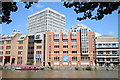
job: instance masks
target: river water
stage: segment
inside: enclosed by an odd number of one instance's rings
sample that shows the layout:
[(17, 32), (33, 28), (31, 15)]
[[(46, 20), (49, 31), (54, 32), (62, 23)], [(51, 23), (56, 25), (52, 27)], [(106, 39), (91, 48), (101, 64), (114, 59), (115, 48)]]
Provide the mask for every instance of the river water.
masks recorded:
[(19, 71), (19, 70), (14, 71), (8, 70), (3, 70), (2, 73), (2, 78), (118, 78), (118, 71), (42, 71), (38, 70), (38, 71), (27, 70), (23, 70)]

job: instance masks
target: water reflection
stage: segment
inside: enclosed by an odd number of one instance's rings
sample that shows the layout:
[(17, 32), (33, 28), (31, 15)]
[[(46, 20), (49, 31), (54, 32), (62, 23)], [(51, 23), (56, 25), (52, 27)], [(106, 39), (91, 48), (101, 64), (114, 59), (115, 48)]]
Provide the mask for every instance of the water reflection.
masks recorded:
[(33, 71), (27, 70), (19, 71), (15, 70), (17, 71), (3, 70), (2, 73), (2, 77), (5, 78), (118, 78), (118, 72), (116, 71)]

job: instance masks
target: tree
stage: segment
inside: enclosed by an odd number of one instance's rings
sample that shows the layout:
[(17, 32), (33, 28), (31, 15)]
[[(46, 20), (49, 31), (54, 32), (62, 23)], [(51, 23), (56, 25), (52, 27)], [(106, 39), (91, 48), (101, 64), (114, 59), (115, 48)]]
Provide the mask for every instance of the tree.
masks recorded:
[[(112, 14), (113, 11), (118, 10), (118, 13), (120, 13), (120, 9), (119, 11), (118, 9), (120, 5), (120, 2), (64, 2), (64, 6), (67, 8), (69, 8), (74, 7), (74, 11), (78, 14), (81, 13), (85, 14), (81, 17), (79, 17), (76, 19), (81, 21), (82, 20), (88, 19), (86, 18), (93, 20), (93, 19), (97, 20), (101, 20), (105, 15)], [(2, 21), (3, 23), (7, 23), (8, 24), (12, 22), (12, 20), (10, 18), (11, 12), (16, 12), (18, 9), (18, 5), (17, 7), (16, 2), (2, 2)], [(25, 8), (29, 9), (32, 5), (33, 3), (37, 3), (37, 1), (35, 2), (22, 2), (25, 3)], [(96, 10), (96, 12), (97, 10), (96, 15), (93, 16), (93, 12)]]
[[(2, 21), (3, 23), (7, 23), (8, 24), (12, 22), (12, 20), (10, 18), (11, 12), (16, 12), (18, 9), (18, 5), (17, 7), (16, 2), (2, 2)], [(29, 9), (33, 3), (38, 3), (36, 2), (24, 2), (25, 4), (25, 8)]]
[[(105, 15), (112, 14), (113, 11), (118, 10), (118, 13), (119, 15), (120, 13), (120, 9), (119, 11), (118, 9), (120, 5), (120, 2), (64, 2), (64, 6), (67, 8), (69, 8), (74, 7), (74, 11), (78, 14), (81, 13), (85, 14), (81, 17), (77, 17), (77, 21), (78, 20), (82, 21), (81, 20), (89, 19), (93, 20), (93, 19), (97, 20), (101, 20)], [(96, 10), (97, 11), (95, 15), (92, 13)]]

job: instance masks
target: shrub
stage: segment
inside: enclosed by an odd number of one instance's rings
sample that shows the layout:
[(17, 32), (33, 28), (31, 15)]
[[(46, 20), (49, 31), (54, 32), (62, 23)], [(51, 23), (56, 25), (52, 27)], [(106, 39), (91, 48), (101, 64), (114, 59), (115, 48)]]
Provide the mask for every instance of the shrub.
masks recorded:
[(75, 70), (79, 70), (79, 67), (75, 67)]
[(47, 67), (48, 69), (53, 70), (53, 67)]
[(33, 65), (35, 63), (33, 62), (27, 62), (27, 65)]
[(89, 66), (85, 68), (87, 69), (85, 70), (91, 70), (93, 69)]

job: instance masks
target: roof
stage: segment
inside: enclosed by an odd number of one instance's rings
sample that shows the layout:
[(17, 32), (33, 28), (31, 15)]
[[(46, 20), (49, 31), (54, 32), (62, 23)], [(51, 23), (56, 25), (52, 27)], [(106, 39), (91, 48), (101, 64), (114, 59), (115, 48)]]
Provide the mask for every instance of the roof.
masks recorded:
[(98, 38), (118, 38), (111, 35), (102, 35), (97, 37)]

